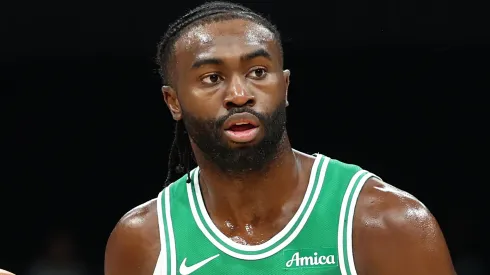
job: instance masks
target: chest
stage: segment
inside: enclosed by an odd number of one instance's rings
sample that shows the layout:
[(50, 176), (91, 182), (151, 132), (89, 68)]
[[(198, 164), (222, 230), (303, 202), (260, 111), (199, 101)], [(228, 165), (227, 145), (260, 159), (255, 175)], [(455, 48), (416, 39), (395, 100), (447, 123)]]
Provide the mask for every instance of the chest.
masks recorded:
[(267, 275), (292, 274), (296, 275), (311, 274), (346, 275), (355, 274), (352, 249), (352, 216), (355, 197), (352, 193), (361, 182), (361, 176), (366, 173), (353, 166), (347, 173), (347, 168), (334, 162), (329, 164), (329, 159), (318, 158), (313, 169), (310, 183), (300, 206), (282, 230), (260, 245), (249, 246), (238, 243), (223, 234), (215, 225), (208, 214), (200, 192), (198, 181), (193, 176), (194, 182), (190, 184), (175, 185), (164, 190), (159, 197), (159, 223), (161, 246), (160, 255), (162, 270), (156, 274), (184, 275), (191, 274), (262, 274)]
[(171, 220), (173, 231), (167, 221), (164, 233), (167, 242), (165, 250), (168, 272), (163, 274), (259, 274), (268, 275), (291, 274), (318, 274), (341, 275), (339, 252), (339, 239), (342, 249), (345, 243), (338, 237), (338, 211), (328, 205), (312, 202), (301, 207), (282, 230), (260, 245), (248, 246), (232, 240), (218, 229), (207, 215), (197, 209), (176, 207)]

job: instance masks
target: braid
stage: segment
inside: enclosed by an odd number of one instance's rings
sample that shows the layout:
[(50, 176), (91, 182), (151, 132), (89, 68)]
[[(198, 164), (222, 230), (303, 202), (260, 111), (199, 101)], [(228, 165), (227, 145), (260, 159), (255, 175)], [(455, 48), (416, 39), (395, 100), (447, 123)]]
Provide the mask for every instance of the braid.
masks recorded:
[(165, 186), (166, 186), (180, 178), (184, 173), (187, 173), (187, 181), (190, 182), (190, 164), (192, 157), (192, 151), (189, 139), (182, 120), (180, 120), (175, 123), (174, 139), (171, 147), (168, 164), (168, 171), (167, 178), (165, 182)]
[[(261, 25), (270, 30), (274, 35), (282, 56), (282, 46), (279, 32), (275, 26), (269, 21), (257, 13), (241, 5), (227, 2), (216, 1), (206, 3), (192, 10), (170, 25), (166, 33), (162, 38), (158, 46), (156, 61), (159, 67), (159, 72), (165, 85), (171, 85), (171, 77), (170, 61), (173, 56), (175, 43), (185, 31), (195, 26), (208, 23), (237, 19), (245, 19)], [(166, 181), (166, 186), (176, 180), (185, 173), (187, 173), (187, 182), (190, 182), (190, 166), (193, 159), (189, 138), (181, 119), (175, 126), (175, 134), (170, 153), (168, 167), (168, 173)]]

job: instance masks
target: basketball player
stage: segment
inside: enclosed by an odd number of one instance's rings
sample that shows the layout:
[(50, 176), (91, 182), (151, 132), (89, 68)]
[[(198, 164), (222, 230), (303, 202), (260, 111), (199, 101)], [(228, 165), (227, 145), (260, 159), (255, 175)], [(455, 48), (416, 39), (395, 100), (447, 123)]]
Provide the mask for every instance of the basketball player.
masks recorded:
[[(252, 11), (239, 5), (213, 1), (194, 9), (171, 26), (159, 46), (158, 59), (165, 84), (163, 91), (164, 98), (176, 123), (175, 136), (169, 163), (168, 186), (154, 199), (129, 211), (117, 224), (108, 241), (105, 257), (105, 275), (228, 274), (252, 274), (275, 275), (283, 274), (378, 275), (455, 275), (449, 252), (438, 224), (427, 208), (413, 196), (382, 181), (379, 177), (357, 166), (343, 163), (321, 154), (309, 155), (291, 148), (286, 131), (286, 111), (290, 72), (283, 69), (283, 56), (279, 33), (271, 23)], [(198, 164), (193, 170), (190, 165), (194, 161)]]

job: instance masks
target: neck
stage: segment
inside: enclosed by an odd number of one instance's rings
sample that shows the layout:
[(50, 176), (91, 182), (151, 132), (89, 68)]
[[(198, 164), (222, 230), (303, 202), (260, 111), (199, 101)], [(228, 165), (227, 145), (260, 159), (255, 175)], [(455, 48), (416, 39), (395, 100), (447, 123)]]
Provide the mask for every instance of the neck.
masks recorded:
[(277, 156), (272, 160), (264, 171), (257, 172), (243, 173), (236, 176), (224, 172), (206, 159), (198, 150), (197, 146), (193, 146), (197, 163), (200, 168), (200, 184), (206, 207), (211, 217), (218, 223), (225, 223), (230, 222), (238, 226), (268, 222), (282, 216), (286, 203), (291, 201), (291, 197), (298, 194), (298, 189), (302, 189), (299, 182), (309, 182), (301, 172), (303, 163), (298, 159), (297, 154), (291, 147), (288, 139), (286, 138)]

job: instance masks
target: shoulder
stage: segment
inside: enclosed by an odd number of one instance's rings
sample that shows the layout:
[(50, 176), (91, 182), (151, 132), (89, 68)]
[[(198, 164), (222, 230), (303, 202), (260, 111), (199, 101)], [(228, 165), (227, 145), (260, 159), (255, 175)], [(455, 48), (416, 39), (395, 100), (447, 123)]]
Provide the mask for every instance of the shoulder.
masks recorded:
[(360, 194), (357, 204), (354, 217), (353, 241), (354, 245), (355, 263), (361, 269), (366, 269), (369, 262), (370, 273), (385, 274), (450, 274), (454, 272), (446, 243), (436, 220), (424, 204), (412, 195), (380, 180), (372, 177), (365, 184)]
[(122, 275), (126, 274), (137, 275), (153, 274), (160, 248), (157, 207), (157, 199), (153, 199), (132, 209), (123, 216), (116, 225), (110, 236), (106, 247), (105, 258), (105, 275)]
[(5, 270), (1, 269), (0, 270), (0, 275), (14, 275), (14, 274)]
[(124, 237), (123, 239), (126, 240), (126, 237), (131, 237), (130, 239), (137, 238), (147, 238), (149, 233), (158, 233), (158, 224), (157, 203), (157, 199), (155, 198), (135, 207), (129, 211), (119, 220), (111, 234), (110, 240), (115, 238)]
[(367, 222), (363, 228), (374, 230), (389, 228), (398, 230), (407, 229), (407, 226), (416, 226), (417, 229), (424, 229), (429, 230), (433, 229), (432, 227), (426, 228), (419, 228), (418, 225), (423, 224), (435, 225), (435, 219), (423, 203), (419, 201), (416, 197), (407, 192), (397, 188), (376, 178), (370, 178), (365, 184), (361, 192), (357, 203), (355, 219), (363, 222)]

